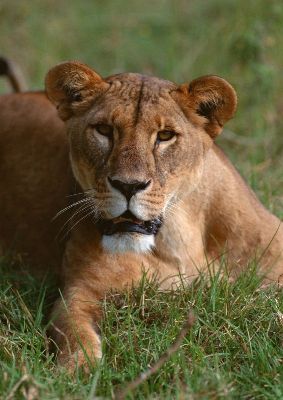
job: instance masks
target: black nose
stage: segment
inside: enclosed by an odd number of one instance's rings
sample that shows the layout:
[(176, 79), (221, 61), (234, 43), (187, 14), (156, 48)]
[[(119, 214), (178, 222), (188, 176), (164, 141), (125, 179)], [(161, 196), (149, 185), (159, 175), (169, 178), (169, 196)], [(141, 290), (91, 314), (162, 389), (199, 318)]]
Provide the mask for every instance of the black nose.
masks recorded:
[(137, 193), (138, 192), (146, 189), (149, 185), (151, 181), (150, 180), (146, 182), (136, 181), (136, 180), (129, 183), (126, 183), (122, 181), (112, 179), (109, 177), (108, 179), (110, 183), (113, 187), (121, 192), (126, 198), (129, 201), (131, 197)]

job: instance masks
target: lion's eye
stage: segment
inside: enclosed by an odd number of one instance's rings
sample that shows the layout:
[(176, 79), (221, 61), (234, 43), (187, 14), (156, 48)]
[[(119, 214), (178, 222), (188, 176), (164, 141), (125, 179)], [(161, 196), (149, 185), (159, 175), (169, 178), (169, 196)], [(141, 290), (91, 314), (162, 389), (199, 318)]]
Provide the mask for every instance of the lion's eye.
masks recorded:
[(111, 125), (105, 124), (96, 124), (91, 126), (94, 128), (95, 128), (98, 133), (109, 138), (112, 138), (113, 134), (113, 127)]
[(157, 143), (164, 141), (168, 141), (172, 139), (177, 134), (173, 131), (167, 130), (162, 130), (164, 131), (159, 131), (157, 135)]

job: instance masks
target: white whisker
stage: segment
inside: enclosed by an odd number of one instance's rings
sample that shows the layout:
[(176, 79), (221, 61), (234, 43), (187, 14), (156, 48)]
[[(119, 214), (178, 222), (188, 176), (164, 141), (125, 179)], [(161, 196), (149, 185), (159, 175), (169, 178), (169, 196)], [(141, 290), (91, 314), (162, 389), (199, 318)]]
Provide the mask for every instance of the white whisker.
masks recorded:
[(165, 214), (168, 214), (173, 216), (177, 213), (181, 213), (182, 214), (186, 217), (188, 217), (188, 213), (187, 212), (181, 205), (182, 202), (184, 204), (182, 200), (180, 200), (174, 204), (172, 200), (170, 200), (167, 205), (165, 212)]
[(92, 192), (96, 192), (96, 189), (92, 188), (90, 189), (88, 189), (82, 192), (74, 193), (67, 196), (65, 197), (70, 197), (82, 195), (88, 194)]
[(77, 205), (82, 203), (87, 202), (91, 200), (90, 198), (85, 198), (83, 199), (82, 199), (64, 208), (57, 213), (52, 219), (52, 221), (53, 221), (63, 213)]
[(57, 239), (64, 230), (67, 225), (68, 227), (69, 222), (79, 214), (84, 211), (91, 207), (91, 202), (87, 202), (87, 205), (85, 206), (84, 202), (75, 213), (71, 215), (71, 217), (67, 219), (67, 220), (63, 225), (59, 231), (57, 235)]
[(73, 225), (69, 228), (65, 234), (62, 239), (65, 239), (67, 237), (71, 230), (72, 230), (82, 221), (92, 214), (93, 214), (94, 210), (91, 210), (91, 211), (82, 217)]

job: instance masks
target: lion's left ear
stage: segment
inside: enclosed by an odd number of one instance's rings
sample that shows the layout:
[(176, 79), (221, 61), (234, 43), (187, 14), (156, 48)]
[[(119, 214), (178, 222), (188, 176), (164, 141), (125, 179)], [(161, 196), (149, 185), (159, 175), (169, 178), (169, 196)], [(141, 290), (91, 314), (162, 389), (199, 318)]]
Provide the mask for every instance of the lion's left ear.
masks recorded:
[(214, 139), (222, 130), (224, 123), (233, 117), (237, 106), (237, 97), (234, 88), (225, 80), (217, 76), (204, 76), (194, 80), (188, 84), (184, 84), (179, 87), (177, 91), (179, 95), (177, 100), (182, 107), (185, 113), (189, 114), (190, 117), (198, 123), (202, 124), (207, 133)]
[(75, 61), (64, 62), (55, 66), (47, 73), (45, 81), (46, 92), (49, 99), (53, 102), (57, 109), (59, 115), (62, 120), (66, 120), (73, 116), (83, 112), (89, 108), (93, 102), (95, 98), (108, 88), (109, 86), (97, 73), (86, 65)]

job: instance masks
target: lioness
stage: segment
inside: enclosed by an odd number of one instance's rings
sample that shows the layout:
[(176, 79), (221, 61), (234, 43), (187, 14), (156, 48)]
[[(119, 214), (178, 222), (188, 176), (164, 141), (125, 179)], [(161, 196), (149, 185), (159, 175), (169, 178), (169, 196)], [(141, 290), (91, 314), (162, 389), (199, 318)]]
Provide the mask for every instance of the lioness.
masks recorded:
[[(97, 328), (101, 313), (99, 303), (110, 289), (120, 290), (137, 282), (144, 271), (159, 278), (163, 288), (168, 288), (182, 277), (190, 281), (211, 263), (216, 264), (224, 252), (232, 273), (237, 274), (247, 263), (250, 258), (258, 257), (268, 280), (277, 281), (283, 272), (283, 230), (279, 220), (263, 207), (222, 152), (214, 143), (223, 126), (235, 113), (237, 100), (235, 91), (228, 82), (216, 76), (205, 76), (180, 86), (168, 81), (132, 73), (115, 75), (104, 79), (87, 66), (78, 62), (66, 62), (52, 68), (46, 76), (46, 93), (33, 93), (6, 95), (1, 98), (0, 117), (0, 169), (2, 184), (0, 203), (0, 238), (2, 246), (26, 255), (33, 265), (51, 265), (56, 271), (63, 264), (64, 300), (58, 300), (54, 309), (54, 337), (60, 349), (59, 362), (72, 369), (77, 365), (86, 365), (86, 357), (91, 360), (101, 357), (100, 339)], [(60, 245), (54, 240), (58, 229), (51, 221), (58, 210), (74, 211), (65, 227), (70, 236), (65, 244)], [(82, 193), (82, 197), (70, 196), (75, 192)]]

